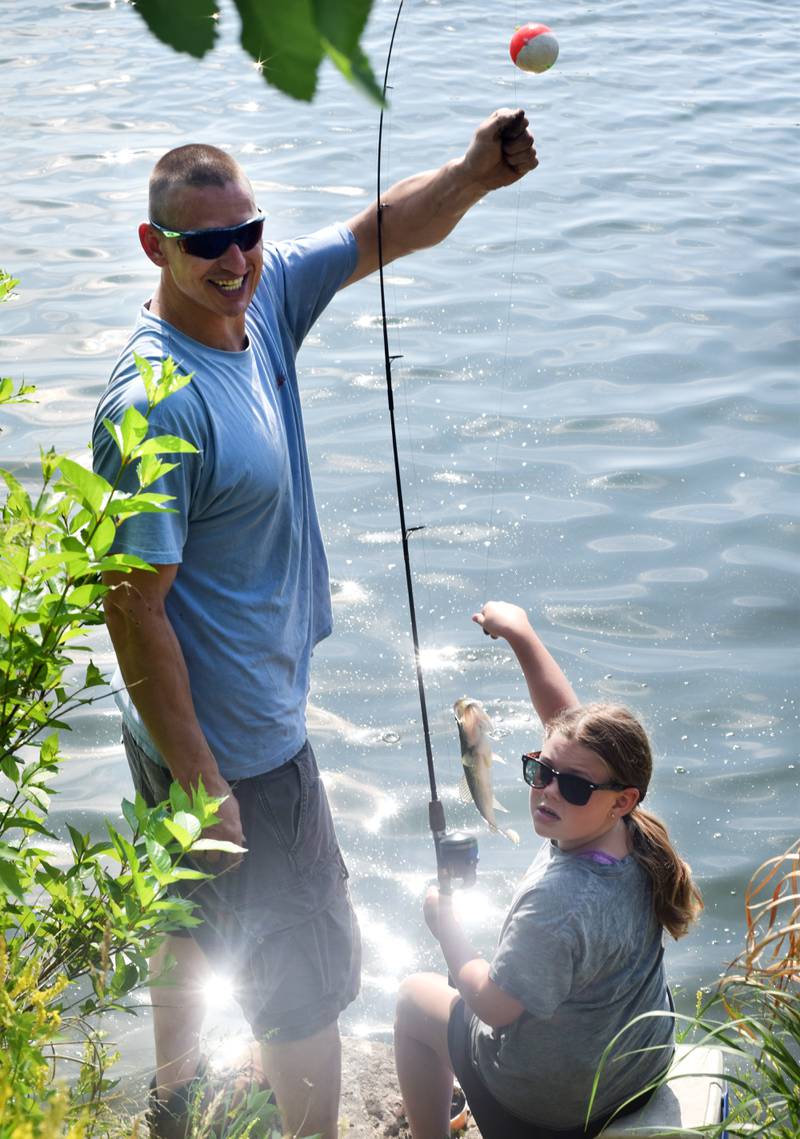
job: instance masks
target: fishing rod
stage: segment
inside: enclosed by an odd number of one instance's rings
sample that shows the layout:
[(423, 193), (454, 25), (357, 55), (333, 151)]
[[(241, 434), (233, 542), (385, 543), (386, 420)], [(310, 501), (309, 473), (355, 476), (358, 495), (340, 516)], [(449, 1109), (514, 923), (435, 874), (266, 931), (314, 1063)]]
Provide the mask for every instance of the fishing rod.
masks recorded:
[(428, 810), (429, 824), (434, 843), (440, 889), (448, 894), (455, 880), (468, 887), (475, 882), (478, 857), (478, 843), (474, 835), (459, 831), (447, 832), (443, 803), (438, 796), (422, 667), (410, 555), (409, 536), (424, 526), (407, 527), (406, 522), (395, 414), (392, 369), (393, 361), (402, 357), (390, 353), (385, 294), (382, 224), (384, 205), (381, 198), (381, 168), (384, 113), (392, 53), (403, 4), (400, 0), (396, 15), (388, 49), (382, 89), (383, 99), (379, 121), (377, 156), (377, 245), (384, 359), (397, 499), (414, 656), (430, 793)]

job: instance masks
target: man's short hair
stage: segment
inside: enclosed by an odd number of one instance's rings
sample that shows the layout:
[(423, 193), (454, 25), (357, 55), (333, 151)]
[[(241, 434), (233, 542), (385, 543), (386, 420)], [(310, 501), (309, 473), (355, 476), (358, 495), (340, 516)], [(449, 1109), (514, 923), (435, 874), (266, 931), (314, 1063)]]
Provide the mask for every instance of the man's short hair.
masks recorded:
[(159, 159), (152, 172), (149, 184), (149, 219), (163, 226), (174, 226), (176, 220), (172, 213), (176, 210), (177, 192), (188, 187), (224, 186), (232, 182), (240, 182), (249, 187), (249, 182), (239, 164), (227, 153), (216, 147), (204, 144), (189, 144), (170, 150)]

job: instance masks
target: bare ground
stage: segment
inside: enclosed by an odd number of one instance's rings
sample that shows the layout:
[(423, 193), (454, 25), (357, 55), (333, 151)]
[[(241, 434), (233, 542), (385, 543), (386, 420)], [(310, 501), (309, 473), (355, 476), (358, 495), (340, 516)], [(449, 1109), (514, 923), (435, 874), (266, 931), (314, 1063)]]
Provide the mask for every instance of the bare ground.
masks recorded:
[[(340, 1130), (342, 1139), (383, 1139), (387, 1137), (410, 1139), (395, 1071), (393, 1051), (390, 1045), (373, 1041), (350, 1037), (343, 1040), (343, 1062), (342, 1095), (340, 1114)], [(466, 1139), (480, 1139), (480, 1134), (471, 1119), (466, 1129), (460, 1133)]]
[[(395, 1070), (393, 1050), (390, 1044), (355, 1037), (343, 1037), (342, 1086), (340, 1117), (340, 1139), (411, 1139), (403, 1108)], [(242, 1087), (261, 1076), (258, 1050), (254, 1047), (223, 1072), (218, 1071), (210, 1082), (209, 1094), (211, 1098), (223, 1086), (232, 1082)], [(125, 1084), (128, 1102), (139, 1101), (135, 1113), (141, 1129), (144, 1123), (143, 1111), (147, 1090), (148, 1077), (143, 1074)], [(458, 1133), (463, 1139), (480, 1139), (480, 1133), (470, 1119), (466, 1127)], [(143, 1139), (143, 1131), (137, 1129), (136, 1134)]]

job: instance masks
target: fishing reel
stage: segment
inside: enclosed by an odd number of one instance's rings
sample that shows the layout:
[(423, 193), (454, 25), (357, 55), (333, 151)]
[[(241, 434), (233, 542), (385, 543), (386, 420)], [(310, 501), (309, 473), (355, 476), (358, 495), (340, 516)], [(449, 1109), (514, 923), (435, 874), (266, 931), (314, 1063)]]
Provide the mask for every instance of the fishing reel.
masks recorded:
[(462, 831), (447, 831), (442, 804), (438, 799), (429, 803), (429, 816), (435, 842), (439, 888), (442, 893), (451, 893), (455, 886), (469, 887), (475, 884), (479, 858), (477, 838), (472, 834)]
[(470, 887), (476, 883), (477, 865), (479, 858), (477, 837), (467, 832), (461, 831), (446, 832), (440, 836), (437, 845), (437, 859), (441, 892), (450, 892), (454, 886)]

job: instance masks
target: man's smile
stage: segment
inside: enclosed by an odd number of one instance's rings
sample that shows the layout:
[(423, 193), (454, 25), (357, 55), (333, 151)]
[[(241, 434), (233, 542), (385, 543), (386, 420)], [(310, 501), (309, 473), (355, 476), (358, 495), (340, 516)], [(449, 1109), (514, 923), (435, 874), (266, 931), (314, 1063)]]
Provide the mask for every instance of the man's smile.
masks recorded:
[(246, 275), (230, 279), (210, 279), (210, 283), (224, 293), (232, 293), (241, 289), (248, 274), (244, 274)]

